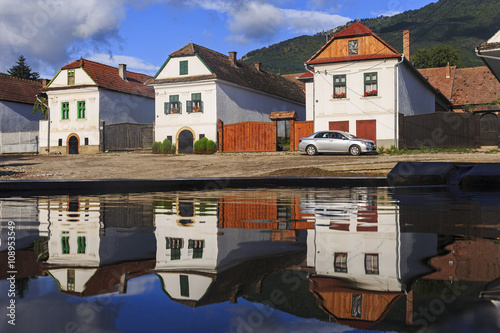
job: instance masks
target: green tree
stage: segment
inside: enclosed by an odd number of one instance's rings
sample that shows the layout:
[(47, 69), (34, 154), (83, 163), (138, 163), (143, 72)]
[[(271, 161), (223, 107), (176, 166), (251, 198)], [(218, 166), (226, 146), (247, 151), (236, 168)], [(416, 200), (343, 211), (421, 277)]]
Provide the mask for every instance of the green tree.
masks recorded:
[(31, 114), (35, 114), (38, 113), (44, 117), (44, 119), (48, 119), (48, 98), (46, 93), (39, 93), (35, 101)]
[(430, 68), (443, 67), (448, 64), (452, 66), (458, 66), (460, 63), (460, 51), (448, 45), (440, 44), (430, 49), (420, 49), (416, 51), (412, 58), (413, 63), (416, 68)]
[(40, 76), (38, 72), (32, 72), (30, 67), (26, 62), (26, 58), (22, 55), (21, 54), (18, 58), (16, 65), (12, 66), (8, 71), (9, 75), (22, 79), (35, 80), (39, 79)]

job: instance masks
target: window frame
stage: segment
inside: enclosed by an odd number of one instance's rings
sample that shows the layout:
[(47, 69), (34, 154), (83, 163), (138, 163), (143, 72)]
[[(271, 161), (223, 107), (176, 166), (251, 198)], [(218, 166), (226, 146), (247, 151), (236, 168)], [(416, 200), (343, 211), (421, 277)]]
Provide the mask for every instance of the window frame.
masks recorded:
[[(203, 113), (203, 107), (202, 94), (200, 93), (192, 93), (191, 95), (191, 99), (192, 100), (186, 101), (186, 112), (189, 113)], [(198, 107), (198, 111), (193, 110), (196, 107)]]
[[(363, 74), (364, 82), (364, 97), (374, 96), (378, 96), (378, 73), (376, 72), (368, 72), (370, 73), (365, 73)], [(369, 84), (370, 88), (368, 90), (368, 86)], [(368, 80), (367, 76), (369, 76)]]
[(67, 85), (75, 85), (75, 69), (68, 69), (67, 72)]
[(348, 273), (347, 261), (348, 259), (348, 253), (346, 252), (335, 252), (334, 255), (334, 271), (337, 273)]
[(356, 40), (349, 40), (348, 43), (348, 55), (358, 55), (359, 53), (359, 42), (356, 38)]
[[(364, 262), (365, 264), (365, 274), (370, 275), (379, 275), (380, 271), (379, 262), (379, 254), (377, 253), (366, 253)], [(374, 265), (374, 263), (373, 259), (376, 258), (376, 262)], [(368, 264), (370, 260), (370, 268)]]
[[(333, 98), (336, 99), (346, 98), (347, 96), (347, 91), (346, 87), (347, 83), (347, 78), (345, 74), (341, 74), (343, 75), (334, 75), (333, 78)], [(337, 91), (337, 88), (339, 88), (339, 91)]]
[[(169, 102), (165, 102), (164, 105), (164, 112), (166, 115), (173, 114), (181, 114), (182, 112), (182, 104), (179, 99), (179, 95), (169, 95)], [(175, 112), (171, 111), (175, 108), (178, 110)]]
[(179, 62), (179, 75), (188, 75), (188, 60), (183, 60)]
[(85, 101), (78, 101), (77, 104), (77, 118), (80, 119), (86, 119), (86, 105)]
[(69, 120), (69, 102), (61, 102), (61, 113), (62, 111), (61, 118), (63, 120)]

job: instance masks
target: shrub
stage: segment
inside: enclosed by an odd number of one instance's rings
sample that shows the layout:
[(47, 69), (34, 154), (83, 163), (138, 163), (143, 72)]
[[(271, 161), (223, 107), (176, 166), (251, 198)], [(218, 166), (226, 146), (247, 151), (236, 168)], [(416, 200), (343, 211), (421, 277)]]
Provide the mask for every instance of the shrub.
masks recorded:
[(208, 140), (206, 144), (206, 152), (212, 154), (210, 153), (214, 153), (216, 149), (216, 145), (214, 141), (212, 140)]
[(207, 143), (209, 140), (205, 137), (203, 137), (195, 142), (193, 148), (193, 152), (198, 154), (202, 154), (206, 153), (207, 149)]
[(176, 153), (176, 146), (172, 144), (171, 147), (171, 153), (174, 154)]
[(162, 143), (161, 153), (164, 154), (171, 153), (171, 147), (172, 145), (170, 141), (171, 140), (165, 139)]
[(152, 153), (156, 154), (160, 153), (161, 147), (161, 142), (155, 141), (154, 143), (153, 141), (152, 148)]

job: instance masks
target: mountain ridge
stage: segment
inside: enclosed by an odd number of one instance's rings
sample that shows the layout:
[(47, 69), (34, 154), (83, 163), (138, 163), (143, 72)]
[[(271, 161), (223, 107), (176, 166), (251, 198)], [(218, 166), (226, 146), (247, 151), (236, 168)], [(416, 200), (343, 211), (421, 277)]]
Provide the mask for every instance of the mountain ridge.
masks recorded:
[[(500, 28), (497, 22), (500, 15), (500, 7), (497, 0), (441, 0), (415, 10), (411, 10), (389, 17), (384, 16), (359, 20), (376, 34), (399, 51), (402, 52), (402, 36), (403, 30), (410, 30), (411, 35), (410, 40), (410, 56), (420, 49), (428, 49), (440, 44), (448, 45), (460, 50), (460, 67), (468, 67), (483, 66), (484, 64), (475, 54), (475, 48), (495, 34)], [(244, 55), (241, 60), (248, 63), (260, 62), (265, 70), (278, 73), (285, 74), (304, 72), (304, 63), (327, 42), (327, 37), (355, 22), (352, 21), (343, 26), (336, 27), (326, 32), (320, 32), (314, 35), (302, 35), (259, 49), (251, 51)]]

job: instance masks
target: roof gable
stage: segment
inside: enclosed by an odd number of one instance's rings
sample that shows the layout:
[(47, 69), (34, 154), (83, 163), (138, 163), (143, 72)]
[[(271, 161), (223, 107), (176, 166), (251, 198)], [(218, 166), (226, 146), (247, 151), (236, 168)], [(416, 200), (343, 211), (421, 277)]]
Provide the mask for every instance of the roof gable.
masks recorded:
[[(374, 33), (371, 29), (360, 23), (357, 22), (333, 35), (331, 39), (306, 62), (309, 65), (326, 63), (330, 63), (348, 61), (355, 61), (386, 58), (393, 58), (402, 57), (400, 53)], [(353, 46), (357, 43), (357, 53), (350, 53), (349, 47), (351, 42)]]
[(204, 65), (208, 69), (210, 73), (194, 73), (195, 75), (187, 75), (161, 78), (158, 74), (156, 78), (147, 82), (149, 85), (168, 83), (191, 82), (210, 79), (219, 79), (244, 87), (264, 92), (269, 94), (296, 101), (300, 103), (304, 103), (305, 99), (303, 90), (295, 83), (278, 74), (259, 69), (252, 65), (237, 61), (233, 61), (227, 56), (196, 44), (191, 43), (170, 54), (168, 62), (175, 58), (191, 56), (196, 56)]
[(42, 88), (42, 84), (36, 81), (21, 79), (5, 75), (0, 75), (0, 100), (28, 104), (34, 104), (36, 100), (36, 96)]
[[(62, 67), (61, 70), (51, 82), (45, 90), (74, 89), (80, 87), (86, 87), (94, 85), (98, 87), (120, 92), (152, 98), (154, 98), (154, 89), (143, 84), (148, 80), (152, 77), (145, 74), (128, 71), (126, 71), (126, 80), (122, 79), (119, 74), (119, 68), (106, 65), (85, 59), (79, 59), (68, 64)], [(78, 81), (76, 80), (75, 85), (52, 86), (52, 82), (59, 76), (61, 72), (65, 72), (70, 69), (82, 69), (95, 84), (90, 84), (90, 81), (82, 85), (78, 85)]]

